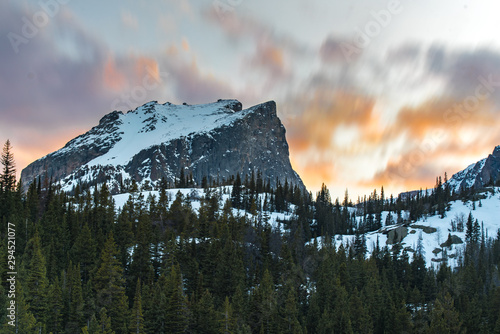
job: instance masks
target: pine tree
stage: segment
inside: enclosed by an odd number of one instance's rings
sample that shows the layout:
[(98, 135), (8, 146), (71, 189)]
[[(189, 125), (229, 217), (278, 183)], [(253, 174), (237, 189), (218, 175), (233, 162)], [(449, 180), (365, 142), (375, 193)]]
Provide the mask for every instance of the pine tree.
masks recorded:
[(128, 316), (128, 304), (124, 286), (125, 282), (123, 275), (123, 270), (119, 261), (117, 258), (118, 254), (118, 250), (111, 232), (104, 246), (101, 255), (101, 262), (98, 270), (93, 280), (96, 293), (96, 303), (98, 307), (105, 308), (109, 313), (111, 320), (112, 327), (118, 334), (122, 334), (126, 333)]
[(373, 325), (372, 320), (369, 315), (360, 297), (359, 291), (355, 288), (349, 299), (349, 314), (351, 321), (352, 326), (352, 330), (356, 333), (360, 333), (368, 334), (373, 333)]
[(77, 237), (75, 242), (72, 247), (71, 250), (72, 259), (74, 263), (80, 263), (81, 267), (82, 275), (83, 282), (87, 282), (90, 278), (91, 274), (94, 270), (95, 266), (95, 262), (97, 257), (97, 247), (95, 241), (91, 236), (91, 232), (87, 223), (85, 222)]
[(165, 305), (163, 306), (165, 313), (164, 320), (165, 318), (165, 331), (169, 333), (184, 333), (188, 325), (187, 302), (183, 289), (183, 284), (180, 269), (178, 265), (173, 265), (170, 269), (168, 276), (162, 278), (163, 287), (162, 288), (165, 292)]
[(110, 318), (107, 314), (107, 310), (104, 306), (100, 311), (99, 316), (99, 326), (97, 330), (96, 334), (115, 334), (115, 331), (113, 331), (112, 323)]
[(83, 327), (82, 330), (82, 334), (90, 334), (97, 333), (100, 331), (99, 322), (96, 317), (95, 313), (94, 313), (88, 322), (88, 326)]
[(93, 289), (93, 285), (92, 280), (88, 280), (86, 284), (83, 285), (83, 289), (82, 291), (84, 303), (83, 310), (83, 314), (85, 322), (85, 323), (89, 323), (91, 321), (92, 317), (95, 317), (96, 308), (95, 295)]
[(48, 299), (47, 322), (47, 331), (54, 333), (60, 333), (63, 327), (63, 316), (62, 318), (63, 310), (63, 301), (62, 292), (58, 277), (56, 277), (53, 283), (49, 285), (48, 293), (49, 299)]
[(477, 218), (474, 222), (472, 229), (472, 242), (476, 244), (480, 241), (480, 237), (481, 233), (480, 226)]
[(232, 206), (235, 208), (240, 209), (242, 208), (242, 193), (243, 189), (240, 175), (238, 173), (235, 181), (232, 188), (231, 197)]
[(349, 315), (349, 306), (347, 296), (347, 292), (344, 287), (337, 282), (336, 291), (336, 296), (334, 304), (335, 309), (334, 310), (334, 323), (335, 329), (342, 333), (353, 333), (351, 322)]
[(429, 334), (462, 333), (461, 326), (462, 328), (462, 323), (460, 320), (458, 312), (455, 310), (453, 298), (447, 293), (447, 294), (438, 298), (435, 303), (434, 308), (431, 313), (431, 320), (430, 325), (428, 331)]
[[(145, 215), (140, 215), (137, 230), (137, 236), (135, 244), (134, 252), (132, 256), (132, 261), (128, 272), (129, 276), (129, 285), (132, 290), (133, 282), (137, 282), (137, 279), (141, 279), (141, 281), (147, 283), (153, 280), (154, 273), (152, 261), (151, 246), (152, 233), (151, 228), (151, 223)], [(132, 294), (128, 295), (132, 297)]]
[(466, 224), (466, 236), (465, 234), (466, 241), (468, 244), (472, 244), (473, 242), (473, 235), (474, 231), (473, 230), (474, 219), (471, 212), (470, 211)]
[(208, 333), (206, 334), (215, 333), (219, 333), (219, 330), (221, 319), (218, 312), (215, 311), (213, 298), (209, 291), (205, 289), (205, 291), (197, 303), (191, 308), (193, 312), (192, 319), (190, 322), (190, 328), (191, 332), (196, 333)]
[(220, 333), (223, 334), (231, 334), (234, 332), (236, 324), (235, 320), (233, 317), (233, 311), (231, 303), (229, 302), (229, 298), (226, 296), (223, 307), (223, 318), (221, 321), (221, 328)]
[(292, 286), (288, 286), (288, 291), (284, 305), (281, 314), (282, 321), (281, 328), (281, 332), (287, 333), (296, 334), (302, 333), (302, 328), (299, 321), (299, 315), (297, 295), (294, 288)]
[(254, 292), (252, 304), (253, 310), (252, 314), (253, 322), (252, 324), (255, 329), (262, 329), (266, 332), (273, 332), (276, 330), (277, 322), (277, 302), (274, 284), (270, 272), (266, 269), (263, 274), (261, 282)]
[(26, 282), (26, 289), (27, 303), (29, 303), (31, 312), (37, 321), (37, 327), (41, 328), (45, 322), (46, 318), (47, 306), (48, 281), (46, 273), (46, 265), (45, 258), (42, 253), (42, 248), (40, 238), (38, 232), (36, 232), (34, 237), (30, 241), (33, 253), (29, 264), (28, 275)]
[(68, 319), (66, 326), (66, 332), (75, 332), (79, 329), (84, 325), (84, 316), (83, 312), (84, 304), (81, 282), (80, 268), (79, 264), (75, 266), (70, 261), (70, 264), (67, 273), (67, 294), (69, 298)]
[(133, 306), (131, 312), (129, 331), (130, 334), (145, 334), (144, 327), (144, 320), (142, 307), (141, 288), (141, 282), (138, 278), (137, 283), (136, 290), (134, 298)]
[(166, 320), (165, 317), (166, 313), (164, 309), (166, 306), (167, 301), (166, 300), (165, 292), (159, 282), (155, 282), (154, 284), (150, 285), (143, 285), (143, 287), (141, 295), (143, 299), (144, 324), (145, 332), (148, 333), (165, 333), (165, 324)]
[(9, 192), (14, 191), (15, 187), (15, 179), (16, 171), (15, 167), (14, 156), (12, 152), (12, 147), (9, 140), (7, 140), (4, 145), (2, 153), (0, 157), (0, 162), (3, 166), (2, 174), (1, 172), (0, 177), (0, 188), (5, 192)]
[(180, 170), (180, 173), (177, 184), (176, 185), (177, 188), (186, 188), (187, 185), (186, 180), (184, 168), (183, 166)]
[(334, 319), (334, 315), (330, 308), (331, 307), (325, 307), (324, 311), (323, 312), (317, 325), (317, 329), (316, 330), (318, 334), (326, 334), (335, 333), (337, 329), (335, 326)]

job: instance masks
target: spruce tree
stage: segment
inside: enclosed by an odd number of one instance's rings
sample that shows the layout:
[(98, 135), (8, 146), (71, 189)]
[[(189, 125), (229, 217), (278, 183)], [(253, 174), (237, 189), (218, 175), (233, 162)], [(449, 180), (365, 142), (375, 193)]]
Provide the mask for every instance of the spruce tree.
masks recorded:
[(257, 330), (262, 329), (266, 332), (274, 332), (278, 326), (277, 319), (277, 301), (274, 283), (270, 272), (266, 269), (263, 274), (261, 282), (255, 290), (252, 300), (252, 327)]
[(445, 334), (447, 333), (452, 334), (459, 333), (463, 333), (462, 328), (462, 323), (460, 320), (459, 315), (454, 306), (454, 301), (452, 297), (447, 292), (447, 294), (436, 299), (434, 307), (431, 313), (431, 320), (429, 328), (428, 333), (437, 334)]
[(46, 274), (46, 265), (45, 258), (42, 253), (42, 246), (38, 232), (36, 232), (34, 237), (29, 241), (32, 245), (32, 256), (29, 263), (27, 280), (26, 281), (26, 289), (27, 303), (29, 303), (31, 312), (37, 321), (37, 327), (41, 328), (45, 322), (46, 319), (48, 290), (48, 280)]
[(163, 278), (163, 288), (165, 292), (165, 304), (163, 308), (165, 312), (165, 328), (166, 332), (174, 334), (177, 333), (184, 333), (188, 324), (187, 300), (183, 290), (183, 284), (180, 269), (178, 265), (173, 265), (170, 269), (168, 276)]
[(286, 285), (287, 290), (288, 290), (284, 304), (281, 311), (281, 325), (280, 332), (286, 333), (297, 334), (302, 333), (302, 329), (299, 320), (299, 313), (297, 295), (295, 289), (290, 285)]
[(468, 244), (472, 244), (473, 242), (473, 233), (474, 233), (473, 229), (474, 219), (471, 212), (470, 211), (466, 224), (466, 233), (465, 235), (466, 241)]
[(368, 334), (373, 333), (373, 325), (372, 320), (369, 315), (357, 289), (355, 288), (349, 299), (349, 314), (352, 326), (352, 330), (356, 333), (363, 334)]
[(232, 188), (231, 197), (232, 206), (235, 208), (240, 209), (242, 208), (242, 194), (243, 188), (240, 175), (238, 173), (235, 181)]
[(144, 325), (144, 320), (142, 306), (141, 287), (141, 283), (140, 279), (137, 280), (136, 289), (133, 305), (131, 312), (129, 328), (129, 334), (145, 334)]
[(91, 273), (94, 272), (96, 257), (97, 259), (97, 247), (95, 241), (92, 237), (91, 232), (87, 223), (85, 222), (76, 239), (76, 240), (71, 249), (71, 257), (74, 263), (80, 263), (81, 267), (82, 277), (84, 283), (88, 281), (91, 277)]
[(98, 326), (96, 334), (115, 334), (115, 331), (113, 330), (112, 323), (110, 318), (107, 314), (107, 311), (105, 307), (102, 307), (99, 313), (99, 326)]
[(69, 298), (68, 320), (66, 324), (66, 332), (75, 332), (79, 329), (84, 325), (84, 316), (83, 312), (84, 304), (81, 282), (80, 268), (79, 264), (74, 266), (70, 261), (70, 263), (67, 274), (67, 295)]
[[(137, 234), (134, 251), (132, 256), (132, 260), (128, 274), (129, 276), (128, 284), (130, 290), (132, 290), (133, 282), (139, 279), (143, 282), (148, 283), (153, 281), (154, 275), (151, 252), (151, 240), (152, 238), (151, 223), (145, 215), (141, 215), (138, 225)], [(132, 297), (132, 294), (127, 294), (131, 297)]]
[(197, 303), (191, 308), (193, 312), (190, 329), (193, 333), (205, 333), (209, 334), (211, 333), (215, 334), (220, 332), (219, 330), (221, 319), (219, 313), (215, 310), (213, 298), (209, 291), (205, 289), (205, 291)]
[(226, 296), (223, 307), (223, 318), (221, 321), (221, 328), (220, 333), (223, 334), (231, 334), (235, 331), (236, 323), (235, 319), (233, 317), (233, 309), (228, 297)]
[(7, 140), (4, 145), (2, 153), (0, 157), (0, 162), (3, 166), (2, 172), (0, 175), (0, 188), (5, 192), (9, 192), (14, 191), (15, 187), (15, 179), (16, 171), (15, 167), (14, 156), (12, 152), (12, 147), (9, 140)]
[(112, 233), (110, 233), (104, 246), (101, 255), (101, 259), (99, 268), (93, 280), (96, 293), (96, 303), (98, 307), (105, 308), (109, 313), (113, 330), (118, 334), (123, 334), (127, 332), (128, 313), (128, 304), (124, 286), (125, 282), (123, 275), (123, 269), (120, 262), (117, 258), (118, 254), (118, 250)]
[(141, 296), (143, 297), (144, 323), (145, 333), (165, 333), (166, 329), (166, 314), (165, 310), (167, 302), (163, 285), (156, 281), (153, 285), (144, 285)]
[(54, 333), (60, 333), (63, 327), (63, 302), (62, 292), (58, 277), (56, 277), (53, 283), (49, 285), (48, 293), (49, 299), (48, 299), (47, 322), (47, 331)]

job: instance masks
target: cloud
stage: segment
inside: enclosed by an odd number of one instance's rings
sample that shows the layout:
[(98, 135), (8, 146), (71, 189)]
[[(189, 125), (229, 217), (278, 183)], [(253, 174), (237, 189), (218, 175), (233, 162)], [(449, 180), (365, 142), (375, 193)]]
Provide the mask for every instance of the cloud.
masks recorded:
[(290, 117), (285, 116), (292, 142), (295, 135), (307, 141), (307, 144), (297, 145), (303, 147), (327, 148), (332, 146), (332, 136), (337, 128), (345, 126), (355, 126), (360, 128), (361, 136), (368, 136), (373, 122), (376, 122), (377, 116), (374, 112), (374, 100), (368, 96), (361, 95), (355, 92), (339, 90), (334, 91), (317, 89), (316, 91), (309, 91), (293, 100), (288, 102), (288, 112)]
[(234, 41), (236, 41), (240, 38), (245, 37), (250, 37), (257, 40), (264, 37), (271, 35), (271, 29), (267, 26), (251, 17), (232, 11), (225, 12), (223, 18), (215, 6), (211, 6), (203, 13), (205, 18), (210, 22), (215, 24), (220, 27), (227, 36)]
[(137, 18), (131, 13), (128, 11), (122, 11), (121, 16), (122, 23), (123, 23), (126, 28), (134, 30), (137, 30), (139, 26)]
[[(403, 189), (410, 190), (422, 187), (432, 187), (436, 176), (449, 172), (448, 176), (465, 168), (469, 164), (487, 156), (494, 147), (500, 143), (500, 134), (498, 130), (500, 126), (500, 120), (497, 115), (498, 107), (485, 102), (472, 114), (462, 118), (460, 113), (454, 112), (457, 101), (444, 99), (442, 100), (431, 100), (413, 108), (406, 107), (399, 111), (397, 118), (391, 127), (391, 141), (404, 140), (404, 144), (391, 155), (384, 168), (378, 171), (372, 178), (361, 181), (359, 185), (375, 187), (380, 185), (389, 186), (400, 191)], [(391, 145), (389, 140), (385, 145)]]
[(278, 32), (276, 28), (241, 11), (234, 10), (225, 12), (222, 17), (216, 6), (211, 6), (202, 13), (204, 18), (209, 22), (218, 26), (232, 43), (241, 43), (249, 39), (256, 45), (264, 41), (269, 45), (279, 48), (290, 55), (299, 56), (311, 55), (312, 53), (307, 46), (299, 42), (292, 36)]
[(432, 45), (428, 50), (426, 56), (426, 60), (427, 68), (430, 73), (438, 74), (442, 72), (445, 67), (445, 63), (446, 51), (444, 47), (437, 45)]
[(109, 57), (104, 66), (104, 82), (105, 86), (115, 91), (121, 91), (126, 85), (126, 80), (125, 75), (116, 69), (115, 62), (112, 56)]
[(260, 80), (266, 88), (266, 90), (286, 80), (291, 80), (292, 74), (286, 63), (285, 54), (282, 49), (274, 45), (269, 41), (262, 40), (257, 44), (255, 52), (245, 63), (244, 68), (255, 73), (256, 70), (264, 74), (266, 76)]
[(189, 43), (186, 38), (183, 38), (182, 41), (181, 46), (182, 44), (182, 49), (187, 52), (188, 51), (190, 50), (190, 46)]
[(421, 46), (416, 44), (407, 44), (398, 48), (390, 50), (387, 56), (387, 60), (391, 62), (402, 62), (411, 63), (418, 59), (420, 55), (421, 51)]
[(379, 136), (377, 124), (378, 116), (374, 110), (374, 101), (371, 97), (359, 94), (355, 92), (339, 90), (335, 91), (317, 89), (306, 94), (298, 95), (295, 98), (282, 103), (283, 121), (287, 129), (287, 139), (290, 145), (290, 152), (294, 162), (294, 167), (303, 178), (307, 186), (313, 189), (319, 188), (323, 182), (331, 182), (345, 177), (346, 169), (352, 159), (364, 154), (368, 154), (373, 148), (374, 143), (373, 138)]
[[(363, 62), (363, 73), (358, 65), (339, 69), (329, 67), (312, 74), (307, 82), (282, 102), (282, 113), (296, 170), (302, 175), (312, 172), (338, 184), (347, 178), (351, 180), (346, 182), (357, 188), (377, 188), (383, 185), (393, 193), (434, 185), (435, 177), (447, 171), (451, 174), (484, 157), (500, 142), (500, 102), (497, 90), (500, 86), (500, 75), (496, 76), (500, 53), (482, 50), (471, 51), (451, 50), (435, 45), (427, 49), (419, 45), (408, 44), (390, 51), (380, 64), (375, 60)], [(336, 61), (340, 51), (336, 47), (340, 42), (333, 40), (326, 40), (322, 49), (324, 60)], [(302, 176), (309, 188), (318, 189), (321, 182), (319, 178)], [(368, 91), (365, 87), (382, 87)], [(329, 172), (336, 177), (325, 177)]]
[(487, 136), (481, 136), (477, 133), (464, 141), (456, 140), (445, 141), (434, 147), (430, 141), (423, 144), (415, 145), (390, 159), (385, 168), (379, 171), (371, 178), (360, 181), (358, 185), (366, 187), (379, 187), (382, 185), (391, 191), (415, 190), (421, 188), (430, 188), (434, 186), (436, 177), (441, 176), (443, 179), (446, 172), (449, 178), (455, 173), (466, 168), (468, 165), (488, 156), (496, 145), (500, 142), (500, 135), (491, 133)]
[(192, 60), (190, 63), (185, 61), (180, 57), (170, 57), (167, 59), (163, 59), (163, 64), (172, 78), (171, 87), (176, 98), (183, 102), (194, 103), (202, 103), (213, 102), (220, 98), (228, 98), (236, 95), (229, 84), (208, 73), (204, 73), (199, 67), (196, 61)]
[(167, 13), (169, 14), (160, 14), (158, 20), (157, 25), (160, 30), (164, 33), (167, 34), (171, 34), (177, 31), (177, 18), (171, 13)]
[(324, 41), (321, 46), (319, 50), (319, 54), (321, 59), (324, 63), (345, 63), (354, 60), (358, 59), (362, 52), (360, 50), (353, 53), (353, 49), (350, 41), (346, 39), (340, 37), (332, 36), (328, 36)]
[(446, 62), (448, 65), (444, 70), (444, 74), (447, 78), (447, 87), (451, 94), (457, 97), (464, 97), (476, 94), (477, 86), (483, 84), (484, 80), (489, 81), (489, 77), (493, 83), (490, 99), (494, 100), (496, 104), (500, 104), (500, 54), (496, 51), (485, 49), (479, 49), (473, 51), (457, 52), (452, 54), (447, 57)]
[[(63, 146), (65, 142), (93, 126), (105, 114), (112, 111), (113, 101), (121, 99), (124, 94), (137, 97), (147, 75), (152, 76), (148, 83), (155, 82), (159, 74), (158, 66), (153, 59), (141, 56), (114, 57), (99, 40), (86, 32), (63, 6), (54, 17), (25, 43), (19, 45), (19, 53), (15, 52), (8, 38), (0, 38), (0, 110), (2, 117), (0, 124), (1, 142), (10, 137), (14, 147), (19, 171), (29, 163), (39, 157)], [(0, 35), (5, 36), (10, 32), (22, 33), (23, 18), (31, 18), (36, 8), (9, 6), (8, 10), (0, 9)], [(131, 109), (161, 94), (162, 85), (157, 85), (155, 89), (149, 90), (138, 99), (133, 99)]]

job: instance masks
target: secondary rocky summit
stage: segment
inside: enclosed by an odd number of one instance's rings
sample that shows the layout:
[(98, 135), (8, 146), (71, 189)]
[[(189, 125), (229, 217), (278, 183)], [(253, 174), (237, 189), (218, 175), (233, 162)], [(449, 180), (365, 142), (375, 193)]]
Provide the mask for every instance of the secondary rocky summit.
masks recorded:
[(154, 187), (163, 178), (172, 184), (178, 180), (181, 172), (187, 177), (192, 175), (195, 184), (200, 185), (204, 176), (209, 180), (228, 179), (238, 173), (242, 176), (260, 172), (263, 180), (275, 186), (277, 180), (283, 183), (287, 180), (290, 184), (305, 189), (301, 180), (290, 164), (288, 146), (285, 135), (285, 129), (277, 115), (275, 102), (271, 101), (242, 110), (242, 104), (236, 100), (220, 100), (214, 103), (198, 105), (176, 105), (168, 102), (163, 104), (153, 101), (128, 112), (114, 111), (104, 116), (94, 128), (70, 141), (62, 148), (32, 163), (22, 171), (21, 177), (26, 188), (37, 177), (47, 177), (67, 191), (71, 191), (75, 186), (86, 187), (106, 182), (113, 193), (119, 193), (125, 184), (129, 184), (134, 179), (139, 186)]
[(500, 145), (495, 147), (494, 151), (487, 157), (472, 164), (465, 169), (453, 175), (452, 177), (448, 182), (451, 188), (457, 192), (470, 188), (479, 189), (488, 185), (496, 185), (500, 180)]

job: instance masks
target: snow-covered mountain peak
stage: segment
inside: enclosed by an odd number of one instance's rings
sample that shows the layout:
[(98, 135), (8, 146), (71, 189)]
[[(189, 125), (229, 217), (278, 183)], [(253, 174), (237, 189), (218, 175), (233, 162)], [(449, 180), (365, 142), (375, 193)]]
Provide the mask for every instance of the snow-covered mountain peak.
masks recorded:
[(177, 182), (181, 170), (192, 178), (195, 184), (200, 184), (204, 177), (211, 179), (229, 178), (237, 174), (247, 175), (252, 172), (261, 172), (264, 179), (274, 184), (277, 179), (305, 188), (299, 176), (293, 171), (290, 162), (284, 127), (278, 117), (275, 102), (269, 101), (243, 110), (241, 102), (234, 100), (219, 100), (212, 103), (195, 105), (185, 104), (179, 105), (168, 103), (161, 104), (154, 100), (127, 112), (114, 111), (102, 117), (98, 124), (87, 132), (69, 141), (63, 148), (32, 163), (21, 174), (27, 187), (37, 176), (47, 175), (55, 180), (66, 190), (70, 190), (77, 185), (86, 186), (107, 182), (114, 192), (123, 191), (132, 180), (149, 188), (164, 178), (170, 182)]
[(448, 181), (449, 186), (455, 191), (458, 192), (462, 191), (463, 189), (474, 188), (478, 189), (488, 185), (495, 185), (500, 179), (500, 146), (499, 144), (487, 158), (482, 159), (477, 162), (470, 165), (463, 170), (456, 173)]
[(240, 102), (236, 100), (220, 100), (214, 103), (194, 105), (178, 105), (167, 102), (163, 104), (152, 101), (126, 113), (116, 111), (103, 117), (100, 122), (100, 126), (109, 121), (108, 131), (102, 141), (107, 142), (111, 147), (108, 152), (88, 162), (87, 166), (126, 165), (136, 153), (149, 147), (169, 141), (176, 138), (187, 137), (196, 134), (205, 133), (222, 126), (228, 126), (234, 121), (242, 118), (252, 110), (243, 110)]

